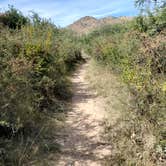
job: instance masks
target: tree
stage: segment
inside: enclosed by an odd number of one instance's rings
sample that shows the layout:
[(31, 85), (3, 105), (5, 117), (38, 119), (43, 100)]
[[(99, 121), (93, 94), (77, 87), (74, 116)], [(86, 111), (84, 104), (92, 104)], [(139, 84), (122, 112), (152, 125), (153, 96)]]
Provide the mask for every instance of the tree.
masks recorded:
[(135, 0), (135, 3), (137, 7), (141, 7), (140, 6), (142, 7), (147, 5), (152, 4), (158, 5), (163, 7), (164, 5), (165, 7), (166, 3), (165, 0)]
[(23, 14), (12, 6), (9, 6), (9, 10), (5, 12), (5, 13), (0, 16), (0, 23), (1, 23), (6, 26), (7, 26), (12, 29), (16, 29), (16, 28), (20, 29), (22, 25), (26, 25), (24, 24), (28, 23), (28, 19), (24, 16), (23, 15)]

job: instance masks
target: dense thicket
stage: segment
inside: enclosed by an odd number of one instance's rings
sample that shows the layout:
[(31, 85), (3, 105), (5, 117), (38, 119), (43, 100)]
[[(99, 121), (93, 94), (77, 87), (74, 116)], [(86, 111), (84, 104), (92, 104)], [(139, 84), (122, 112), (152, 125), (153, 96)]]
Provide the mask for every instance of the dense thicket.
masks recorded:
[[(132, 112), (137, 116), (129, 116), (130, 118), (125, 120), (125, 126), (115, 131), (115, 127), (110, 127), (110, 141), (115, 143), (117, 154), (111, 157), (108, 166), (111, 162), (113, 165), (118, 163), (121, 165), (147, 165), (148, 163), (156, 165), (163, 162), (165, 157), (165, 146), (166, 148), (165, 136), (166, 132), (164, 128), (166, 105), (166, 27), (166, 8), (160, 8), (153, 14), (149, 12), (149, 14), (145, 16), (140, 16), (125, 24), (109, 25), (93, 32), (82, 39), (86, 46), (88, 52), (100, 65), (109, 67), (109, 68), (119, 74), (128, 85), (133, 97), (134, 103), (131, 108)], [(149, 140), (149, 144), (152, 144), (152, 148), (147, 148), (147, 137), (152, 138), (153, 142)], [(151, 134), (151, 137), (147, 136)]]
[[(1, 147), (0, 152), (0, 164), (9, 165), (21, 165), (32, 156), (33, 147), (40, 142), (39, 136), (40, 138), (41, 134), (45, 141), (49, 135), (46, 134), (42, 135), (43, 129), (47, 132), (46, 128), (48, 128), (48, 123), (50, 119), (49, 115), (54, 116), (50, 113), (58, 113), (64, 111), (64, 101), (70, 97), (70, 83), (67, 77), (69, 73), (74, 67), (76, 62), (80, 59), (81, 55), (79, 47), (77, 45), (77, 39), (70, 31), (59, 29), (54, 25), (45, 19), (42, 19), (35, 13), (31, 19), (26, 19), (22, 14), (15, 9), (12, 8), (1, 16), (4, 18), (3, 23), (8, 27), (1, 27), (0, 32), (0, 138)], [(47, 142), (42, 144), (42, 146), (47, 146)], [(56, 129), (52, 128), (49, 132)], [(49, 137), (49, 142), (52, 140)]]

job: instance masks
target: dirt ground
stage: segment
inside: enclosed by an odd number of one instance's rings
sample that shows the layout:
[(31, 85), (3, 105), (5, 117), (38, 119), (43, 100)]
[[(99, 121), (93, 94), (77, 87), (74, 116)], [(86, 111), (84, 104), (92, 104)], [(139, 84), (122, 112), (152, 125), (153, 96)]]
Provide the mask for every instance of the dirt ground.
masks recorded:
[(106, 113), (104, 109), (104, 98), (97, 95), (95, 91), (91, 89), (89, 83), (85, 78), (86, 74), (86, 69), (88, 64), (83, 64), (75, 73), (72, 78), (73, 86), (73, 90), (74, 94), (72, 100), (72, 109), (68, 114), (66, 122), (66, 126), (63, 131), (65, 136), (61, 138), (60, 143), (62, 147), (62, 152), (61, 157), (59, 161), (58, 166), (103, 166), (102, 161), (106, 156), (111, 154), (111, 146), (104, 142), (102, 138), (102, 132), (104, 128), (103, 125), (103, 121), (106, 116)]

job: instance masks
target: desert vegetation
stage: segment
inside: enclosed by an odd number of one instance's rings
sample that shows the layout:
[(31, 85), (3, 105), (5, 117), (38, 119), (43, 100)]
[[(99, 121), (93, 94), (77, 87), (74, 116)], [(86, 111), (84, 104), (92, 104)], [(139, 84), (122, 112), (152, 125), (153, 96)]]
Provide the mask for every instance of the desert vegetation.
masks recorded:
[(37, 163), (37, 157), (43, 154), (48, 156), (48, 152), (55, 152), (59, 149), (55, 141), (56, 128), (58, 128), (58, 125), (63, 119), (66, 108), (65, 103), (71, 97), (70, 82), (68, 78), (69, 73), (73, 70), (76, 63), (80, 59), (81, 55), (79, 46), (76, 44), (77, 38), (69, 31), (58, 28), (48, 20), (40, 18), (36, 13), (33, 13), (30, 18), (24, 17), (22, 13), (10, 6), (10, 9), (0, 16), (0, 21), (1, 25), (0, 30), (0, 111), (0, 165), (25, 165), (30, 160), (35, 166), (35, 160)]
[[(80, 111), (87, 108), (91, 109), (92, 117), (95, 116), (93, 105), (95, 104), (95, 97), (101, 95), (105, 105), (103, 107), (107, 112), (108, 116), (104, 122), (104, 131), (102, 134), (105, 142), (96, 143), (96, 148), (102, 146), (107, 146), (111, 147), (111, 154), (105, 156), (105, 161), (102, 160), (102, 165), (115, 166), (148, 166), (165, 165), (166, 155), (166, 133), (165, 129), (166, 93), (166, 8), (165, 0), (154, 0), (150, 1), (142, 0), (136, 0), (135, 5), (141, 9), (141, 14), (134, 18), (105, 25), (103, 18), (102, 26), (96, 26), (94, 30), (87, 34), (76, 34), (68, 28), (59, 28), (49, 20), (41, 17), (33, 11), (29, 17), (24, 16), (20, 11), (11, 6), (5, 13), (0, 14), (0, 165), (10, 166), (35, 165), (49, 165), (52, 161), (52, 165), (58, 165), (58, 161), (61, 151), (60, 142), (68, 140), (60, 135), (60, 131), (64, 126), (67, 111), (71, 108), (70, 101), (72, 95), (72, 91), (70, 77), (75, 68), (83, 60), (81, 52), (86, 52), (90, 61), (86, 69), (88, 78), (90, 83), (97, 92), (94, 96), (85, 94), (89, 91), (88, 82), (84, 82), (84, 70), (81, 83), (79, 79), (75, 84), (76, 88), (74, 115), (76, 113), (77, 116), (70, 115), (72, 122), (68, 123), (78, 127), (67, 126), (72, 130), (77, 129), (72, 133), (66, 132), (65, 134), (71, 135), (69, 142), (73, 143), (74, 153), (66, 155), (72, 155), (73, 159), (79, 158), (81, 162), (91, 156), (93, 161), (97, 154), (90, 154), (85, 149), (87, 126), (94, 122), (85, 123), (86, 118), (77, 109), (77, 104), (81, 105)], [(93, 140), (88, 138), (88, 147), (94, 147)], [(86, 154), (76, 153), (81, 146)], [(146, 7), (150, 4), (156, 8), (152, 11)], [(77, 148), (73, 141), (77, 135), (76, 143), (82, 145)], [(80, 116), (82, 126), (82, 131), (78, 116)], [(84, 136), (80, 135), (81, 131), (85, 132)], [(88, 100), (92, 104), (88, 108)], [(87, 19), (94, 20), (94, 18), (84, 17)], [(80, 78), (78, 74), (74, 77)], [(84, 141), (80, 142), (83, 136)], [(81, 108), (84, 104), (85, 108)], [(84, 113), (88, 113), (87, 109)]]
[[(108, 141), (113, 145), (113, 152), (107, 160), (105, 165), (164, 165), (165, 161), (165, 128), (164, 126), (166, 106), (166, 93), (165, 88), (166, 82), (166, 57), (165, 53), (166, 49), (166, 9), (164, 5), (162, 5), (152, 12), (148, 11), (145, 15), (141, 15), (126, 23), (113, 25), (108, 25), (94, 31), (82, 38), (82, 42), (85, 44), (86, 50), (94, 59), (93, 65), (91, 78), (93, 86), (102, 94), (106, 96), (108, 99), (107, 109), (110, 114), (110, 118), (106, 124), (105, 133), (106, 131)], [(121, 79), (122, 85), (126, 84), (130, 93), (130, 104), (125, 102), (129, 99), (123, 99), (123, 104), (126, 103), (127, 110), (125, 106), (116, 109), (118, 116), (116, 123), (112, 123), (114, 113), (112, 111), (112, 107), (113, 95), (111, 91), (112, 87), (117, 86), (109, 78), (113, 73)], [(125, 96), (122, 88), (120, 100), (124, 95)], [(141, 1), (138, 5), (143, 5), (145, 1)], [(116, 92), (114, 95), (117, 96)]]

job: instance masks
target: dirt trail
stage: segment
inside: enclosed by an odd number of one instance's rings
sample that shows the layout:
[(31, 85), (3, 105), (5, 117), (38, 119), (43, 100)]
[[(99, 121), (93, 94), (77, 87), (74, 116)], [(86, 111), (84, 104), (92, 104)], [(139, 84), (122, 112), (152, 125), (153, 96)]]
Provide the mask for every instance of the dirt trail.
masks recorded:
[(63, 132), (65, 132), (65, 137), (61, 139), (62, 153), (58, 166), (101, 166), (103, 160), (107, 155), (111, 153), (111, 147), (104, 142), (101, 137), (101, 134), (103, 130), (102, 122), (106, 114), (103, 107), (104, 103), (104, 98), (100, 97), (89, 87), (89, 82), (85, 79), (86, 73), (86, 69), (88, 64), (83, 64), (80, 68), (73, 76), (72, 80), (73, 84), (74, 95), (72, 99), (72, 110), (68, 114), (67, 120), (66, 122), (66, 126)]

